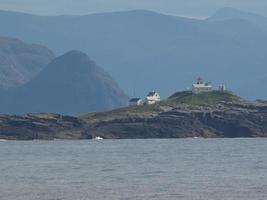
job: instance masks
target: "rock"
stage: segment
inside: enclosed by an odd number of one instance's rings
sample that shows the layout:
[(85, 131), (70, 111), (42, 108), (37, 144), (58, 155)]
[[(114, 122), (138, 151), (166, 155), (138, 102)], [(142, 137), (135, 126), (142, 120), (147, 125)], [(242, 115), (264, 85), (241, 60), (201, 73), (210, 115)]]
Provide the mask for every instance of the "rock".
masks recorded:
[(44, 139), (48, 140), (57, 139), (90, 139), (93, 137), (84, 131), (83, 126), (84, 128), (84, 122), (76, 117), (64, 116), (57, 114), (48, 114), (45, 113), (41, 114), (29, 114), (22, 116), (0, 115), (0, 138), (3, 139), (31, 140), (36, 139)]
[[(226, 92), (224, 93), (213, 92), (208, 94), (203, 94), (195, 96), (191, 93), (175, 96), (154, 105), (149, 105), (130, 107), (113, 110), (108, 112), (92, 113), (87, 114), (80, 117), (64, 116), (57, 114), (42, 113), (40, 114), (29, 114), (21, 116), (3, 115), (0, 116), (0, 139), (16, 139), (21, 140), (44, 139), (90, 139), (98, 137), (106, 139), (125, 139), (148, 138), (181, 138), (192, 137), (215, 138), (228, 137), (226, 138), (245, 137), (267, 137), (267, 103), (255, 101), (247, 101), (240, 98), (231, 93)], [(196, 100), (191, 101), (192, 98)]]
[[(267, 112), (266, 103), (251, 102), (242, 99), (231, 93), (215, 93), (197, 95), (192, 98), (196, 99), (191, 103), (192, 96), (189, 92), (170, 97), (170, 99), (162, 102), (152, 108), (147, 106), (131, 108), (125, 110), (109, 112), (105, 114), (101, 113), (101, 118), (97, 115), (84, 116), (82, 117), (87, 123), (87, 131), (105, 138), (174, 138), (197, 137), (211, 138), (212, 137), (267, 137)], [(204, 105), (203, 102), (210, 102)], [(148, 115), (152, 113), (154, 115)]]

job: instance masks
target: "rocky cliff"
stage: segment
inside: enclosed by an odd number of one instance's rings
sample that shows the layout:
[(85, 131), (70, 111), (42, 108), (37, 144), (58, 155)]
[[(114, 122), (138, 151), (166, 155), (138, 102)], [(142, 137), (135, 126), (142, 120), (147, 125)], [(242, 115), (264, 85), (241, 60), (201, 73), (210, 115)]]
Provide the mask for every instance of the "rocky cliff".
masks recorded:
[(167, 100), (161, 102), (161, 103), (150, 106), (144, 106), (127, 108), (104, 113), (89, 114), (82, 117), (87, 125), (87, 131), (94, 135), (106, 138), (173, 138), (196, 137), (203, 137), (207, 138), (214, 137), (267, 137), (267, 104), (263, 102), (247, 101), (240, 98), (229, 92), (214, 92), (203, 94), (195, 95), (190, 92), (182, 92), (175, 94)]
[(114, 110), (108, 112), (90, 113), (77, 118), (73, 117), (62, 116), (54, 114), (45, 114), (18, 116), (0, 116), (0, 138), (9, 139), (52, 139), (56, 138), (67, 139), (84, 139), (93, 138), (98, 136), (108, 139), (149, 138), (174, 138), (197, 137), (211, 138), (216, 137), (227, 137), (231, 138), (238, 137), (267, 137), (267, 103), (264, 101), (250, 101), (244, 100), (229, 92), (214, 92), (195, 95), (190, 92), (180, 92), (175, 94), (168, 99), (157, 104), (123, 108)]
[(29, 114), (21, 116), (1, 115), (0, 118), (0, 139), (21, 140), (25, 140), (44, 139), (48, 140), (57, 139), (90, 139), (92, 135), (87, 135), (83, 130), (84, 122), (77, 118), (68, 116), (64, 116), (57, 114), (53, 114), (42, 113), (38, 114)]

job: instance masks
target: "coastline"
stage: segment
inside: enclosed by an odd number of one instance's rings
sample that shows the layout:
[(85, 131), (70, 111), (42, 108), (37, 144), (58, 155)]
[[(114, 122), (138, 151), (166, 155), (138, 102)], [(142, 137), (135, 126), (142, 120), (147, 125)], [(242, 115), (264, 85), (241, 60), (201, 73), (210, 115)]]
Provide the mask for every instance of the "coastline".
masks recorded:
[(267, 103), (258, 101), (247, 101), (229, 92), (222, 93), (214, 92), (203, 94), (194, 95), (187, 92), (180, 92), (167, 99), (153, 105), (132, 106), (118, 109), (106, 112), (94, 113), (90, 113), (77, 117), (49, 113), (29, 114), (20, 116), (14, 115), (0, 115), (0, 139), (17, 140), (33, 140), (37, 139), (44, 140), (64, 139), (75, 140), (100, 138), (107, 139), (125, 139), (176, 138), (234, 138), (267, 137)]

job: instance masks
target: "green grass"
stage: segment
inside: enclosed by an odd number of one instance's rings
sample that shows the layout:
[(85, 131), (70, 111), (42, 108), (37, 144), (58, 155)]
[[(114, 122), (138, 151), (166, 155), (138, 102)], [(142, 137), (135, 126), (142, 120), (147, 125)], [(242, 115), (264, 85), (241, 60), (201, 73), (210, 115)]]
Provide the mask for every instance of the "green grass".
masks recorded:
[(233, 93), (229, 91), (222, 91), (224, 92), (218, 91), (213, 91), (211, 92), (202, 93), (198, 94), (194, 94), (191, 92), (180, 92), (176, 93), (166, 100), (161, 102), (162, 105), (176, 105), (180, 104), (195, 105), (212, 106), (223, 102), (236, 102), (240, 100), (240, 98)]
[(171, 106), (173, 107), (181, 105), (198, 106), (213, 106), (220, 103), (227, 102), (237, 102), (241, 99), (233, 93), (229, 91), (219, 92), (221, 91), (215, 91), (197, 94), (193, 94), (193, 93), (189, 91), (183, 92), (178, 92), (173, 95), (167, 99), (160, 102), (156, 104), (152, 105), (135, 106), (122, 108), (106, 112), (90, 113), (79, 116), (83, 119), (88, 120), (107, 120), (113, 118), (130, 116), (141, 115), (149, 115), (158, 113), (163, 112), (163, 106)]
[(112, 117), (112, 118), (124, 116), (131, 116), (143, 114), (149, 114), (155, 112), (157, 112), (158, 109), (156, 105), (144, 105), (142, 106), (134, 106), (121, 108), (105, 112), (88, 113), (88, 114), (81, 115), (80, 118), (85, 119), (96, 119), (100, 120), (100, 119), (104, 120)]

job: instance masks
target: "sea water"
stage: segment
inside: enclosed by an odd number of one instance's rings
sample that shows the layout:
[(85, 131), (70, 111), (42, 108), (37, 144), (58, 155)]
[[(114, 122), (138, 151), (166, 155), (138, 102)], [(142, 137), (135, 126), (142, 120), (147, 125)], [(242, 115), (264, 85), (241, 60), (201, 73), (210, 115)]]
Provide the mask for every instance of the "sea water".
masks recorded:
[(0, 200), (134, 200), (175, 200), (180, 199), (191, 200), (267, 200), (267, 139), (257, 138), (259, 139), (193, 139), (113, 140), (55, 141), (0, 141)]

